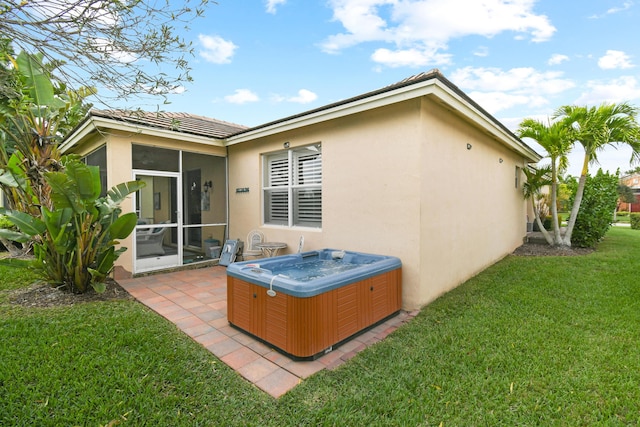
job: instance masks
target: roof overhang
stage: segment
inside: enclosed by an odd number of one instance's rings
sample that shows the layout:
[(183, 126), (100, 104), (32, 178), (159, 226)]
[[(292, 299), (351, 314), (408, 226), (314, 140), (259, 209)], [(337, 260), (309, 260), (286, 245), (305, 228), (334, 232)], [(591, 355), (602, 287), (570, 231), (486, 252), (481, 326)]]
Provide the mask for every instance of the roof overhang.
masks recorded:
[(428, 79), (387, 90), (382, 90), (331, 105), (260, 126), (252, 128), (230, 136), (226, 139), (228, 146), (250, 141), (343, 117), (373, 109), (424, 96), (433, 98), (458, 115), (511, 150), (521, 155), (530, 162), (537, 163), (543, 157), (526, 144), (469, 98), (461, 91), (437, 72)]
[(210, 146), (225, 147), (225, 140), (178, 132), (170, 130), (121, 121), (113, 119), (90, 115), (88, 115), (65, 139), (60, 146), (61, 153), (64, 153), (77, 146), (90, 135), (107, 131), (119, 131), (125, 133), (129, 133), (133, 135), (140, 134), (158, 137), (172, 140), (193, 142)]

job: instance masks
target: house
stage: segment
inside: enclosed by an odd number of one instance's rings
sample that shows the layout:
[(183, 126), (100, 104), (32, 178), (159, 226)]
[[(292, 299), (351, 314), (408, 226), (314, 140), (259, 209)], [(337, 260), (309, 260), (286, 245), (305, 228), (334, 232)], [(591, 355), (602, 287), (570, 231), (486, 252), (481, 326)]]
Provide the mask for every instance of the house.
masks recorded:
[[(227, 238), (244, 240), (250, 230), (259, 229), (269, 241), (287, 243), (284, 253), (296, 251), (301, 235), (305, 240), (305, 249), (332, 248), (398, 256), (403, 262), (403, 307), (408, 310), (421, 307), (521, 246), (527, 230), (527, 205), (522, 194), (522, 169), (542, 158), (435, 69), (381, 89), (252, 128), (191, 115), (94, 111), (63, 141), (62, 150), (77, 153), (104, 170), (108, 186), (132, 179), (143, 179), (149, 185), (122, 208), (137, 211), (140, 221), (136, 235), (121, 243), (132, 250), (121, 256), (118, 274), (134, 274), (204, 260), (217, 256), (217, 246)], [(154, 256), (139, 256), (134, 240), (164, 229), (163, 242)]]
[(622, 202), (618, 208), (619, 211), (634, 212), (640, 212), (640, 173), (636, 172), (624, 176), (620, 178), (620, 183), (627, 186), (631, 188), (635, 196), (636, 201), (632, 203), (626, 203)]

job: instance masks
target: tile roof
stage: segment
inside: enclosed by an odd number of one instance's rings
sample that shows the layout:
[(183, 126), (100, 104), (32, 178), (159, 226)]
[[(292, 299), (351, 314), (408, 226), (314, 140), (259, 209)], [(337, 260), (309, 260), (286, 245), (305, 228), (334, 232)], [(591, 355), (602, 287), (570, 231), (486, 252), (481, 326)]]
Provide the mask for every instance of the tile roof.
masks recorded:
[(210, 118), (187, 113), (151, 112), (132, 110), (91, 110), (90, 115), (95, 117), (99, 117), (116, 120), (139, 125), (173, 131), (177, 132), (214, 138), (223, 139), (232, 134), (240, 132), (248, 128), (245, 126)]

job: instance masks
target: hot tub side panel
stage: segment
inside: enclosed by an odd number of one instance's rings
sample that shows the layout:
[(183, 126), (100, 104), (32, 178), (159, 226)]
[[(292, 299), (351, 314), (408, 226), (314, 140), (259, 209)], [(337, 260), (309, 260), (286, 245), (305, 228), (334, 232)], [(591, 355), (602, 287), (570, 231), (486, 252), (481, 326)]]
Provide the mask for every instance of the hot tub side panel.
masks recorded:
[(228, 319), (231, 324), (246, 331), (285, 352), (298, 358), (310, 358), (328, 350), (334, 345), (352, 336), (401, 309), (401, 269), (397, 269), (308, 298), (295, 297), (279, 291), (275, 297), (269, 297), (266, 293), (267, 288), (227, 275), (228, 309)]

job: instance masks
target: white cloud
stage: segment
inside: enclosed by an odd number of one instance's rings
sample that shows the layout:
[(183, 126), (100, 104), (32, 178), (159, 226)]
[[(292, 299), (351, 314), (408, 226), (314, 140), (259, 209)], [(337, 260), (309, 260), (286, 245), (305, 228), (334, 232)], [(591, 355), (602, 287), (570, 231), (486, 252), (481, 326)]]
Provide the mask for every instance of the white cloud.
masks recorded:
[(632, 7), (634, 3), (633, 2), (633, 1), (628, 0), (630, 1), (625, 1), (622, 6), (618, 7), (614, 7), (607, 10), (606, 14), (613, 14), (627, 10)]
[(499, 111), (522, 105), (535, 106), (545, 105), (547, 102), (544, 98), (537, 96), (530, 96), (522, 94), (511, 94), (504, 92), (479, 92), (473, 91), (468, 93), (469, 96), (480, 105), (483, 109), (487, 110), (490, 114), (494, 114)]
[(278, 6), (286, 4), (286, 0), (267, 0), (266, 3), (266, 10), (268, 13), (275, 14)]
[(385, 48), (380, 48), (375, 51), (371, 57), (374, 62), (392, 67), (415, 66), (438, 65), (445, 65), (451, 62), (451, 55), (447, 54), (439, 54), (431, 49), (423, 49), (425, 50), (415, 49), (397, 50), (393, 51)]
[(274, 103), (289, 102), (294, 103), (305, 104), (310, 103), (314, 101), (319, 97), (315, 93), (306, 89), (302, 89), (298, 91), (297, 96), (286, 96), (275, 94), (270, 95), (270, 100)]
[(587, 82), (588, 91), (581, 94), (575, 103), (579, 105), (598, 105), (604, 102), (611, 103), (616, 103), (640, 99), (640, 83), (635, 77), (629, 76), (624, 76), (619, 78), (605, 82), (601, 81), (591, 81)]
[(383, 59), (386, 65), (391, 65), (391, 60), (396, 57), (404, 66), (408, 57), (413, 56), (420, 66), (424, 63), (438, 63), (443, 60), (442, 53), (451, 39), (474, 35), (489, 37), (508, 31), (527, 36), (534, 42), (548, 41), (556, 30), (547, 17), (533, 13), (534, 0), (487, 0), (480, 2), (461, 0), (331, 0), (330, 5), (333, 9), (333, 19), (343, 25), (346, 32), (330, 36), (322, 45), (323, 50), (330, 53), (364, 42), (383, 42), (395, 45), (395, 49), (379, 49), (373, 60)]
[(557, 65), (569, 60), (569, 56), (562, 54), (553, 54), (548, 61), (548, 65)]
[(480, 57), (487, 57), (489, 54), (489, 48), (486, 46), (479, 46), (473, 53), (473, 55)]
[(298, 91), (298, 95), (287, 99), (290, 102), (296, 103), (305, 104), (315, 101), (317, 99), (317, 95), (315, 93), (305, 89), (302, 89)]
[(199, 52), (200, 54), (206, 61), (218, 64), (230, 63), (235, 50), (238, 47), (230, 41), (225, 40), (219, 36), (212, 36), (200, 34), (198, 37), (200, 43), (204, 49)]
[(92, 45), (97, 51), (102, 53), (106, 57), (110, 59), (124, 64), (129, 63), (135, 62), (138, 58), (135, 54), (117, 49), (112, 41), (104, 38), (93, 38), (92, 41)]
[(484, 108), (492, 114), (502, 110), (521, 105), (536, 107), (547, 105), (550, 98), (576, 86), (571, 80), (563, 78), (563, 72), (539, 72), (532, 68), (514, 68), (506, 71), (496, 68), (482, 68), (466, 67), (454, 71), (451, 76), (451, 80)]
[(598, 59), (598, 66), (603, 69), (623, 69), (635, 67), (630, 61), (630, 57), (625, 52), (616, 50), (607, 50), (606, 54)]
[(592, 19), (597, 19), (605, 17), (607, 15), (615, 14), (630, 9), (634, 4), (634, 2), (630, 0), (626, 0), (621, 6), (613, 7), (609, 9), (603, 14), (597, 15), (597, 14), (590, 17)]
[(243, 104), (251, 102), (255, 102), (259, 101), (259, 96), (250, 90), (248, 89), (237, 89), (233, 95), (228, 95), (224, 97), (224, 100), (230, 103), (237, 104)]

